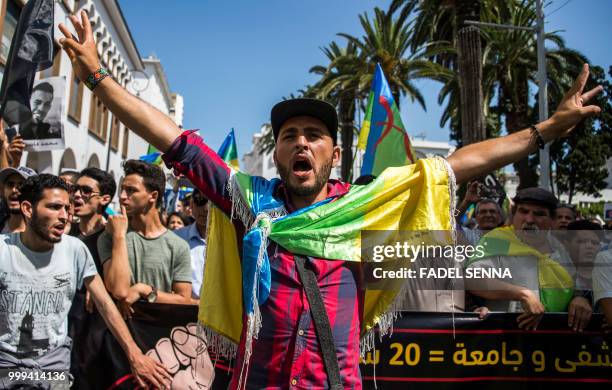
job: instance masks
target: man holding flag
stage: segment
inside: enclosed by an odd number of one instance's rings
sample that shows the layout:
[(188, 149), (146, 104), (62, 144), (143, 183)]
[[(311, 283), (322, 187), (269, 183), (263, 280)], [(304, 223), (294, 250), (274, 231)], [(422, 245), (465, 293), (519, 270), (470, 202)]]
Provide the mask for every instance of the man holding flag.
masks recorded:
[[(129, 93), (111, 78), (103, 76), (87, 13), (82, 12), (80, 18), (70, 17), (76, 31), (74, 37), (64, 24), (59, 26), (66, 38), (60, 40), (81, 80), (89, 79), (94, 94), (127, 126), (163, 152), (166, 164), (188, 177), (208, 199), (233, 220), (240, 238), (245, 230), (241, 254), (242, 303), (235, 309), (242, 313), (242, 325), (237, 336), (231, 324), (221, 322), (217, 327), (204, 323), (218, 338), (209, 340), (227, 354), (237, 350), (232, 342), (240, 340), (231, 388), (306, 388), (361, 389), (359, 368), (360, 338), (363, 342), (362, 352), (373, 346), (373, 327), (377, 324), (384, 335), (390, 327), (397, 309), (396, 291), (361, 290), (360, 266), (360, 231), (365, 230), (425, 229), (452, 230), (455, 180), (463, 182), (506, 165), (535, 151), (545, 143), (568, 133), (584, 118), (599, 113), (599, 107), (583, 105), (601, 89), (582, 93), (589, 73), (587, 65), (552, 117), (530, 129), (462, 148), (447, 159), (423, 159), (412, 165), (385, 170), (368, 186), (356, 186), (329, 179), (331, 168), (339, 164), (340, 148), (336, 145), (337, 115), (333, 106), (319, 100), (295, 99), (279, 103), (271, 110), (272, 127), (276, 143), (274, 158), (282, 179), (271, 181), (243, 174), (230, 167), (192, 131), (182, 132), (170, 118)], [(208, 263), (204, 286), (218, 290), (212, 310), (226, 306), (222, 298), (239, 294), (232, 287), (236, 281), (221, 277), (208, 287)], [(394, 123), (387, 133), (398, 132)]]

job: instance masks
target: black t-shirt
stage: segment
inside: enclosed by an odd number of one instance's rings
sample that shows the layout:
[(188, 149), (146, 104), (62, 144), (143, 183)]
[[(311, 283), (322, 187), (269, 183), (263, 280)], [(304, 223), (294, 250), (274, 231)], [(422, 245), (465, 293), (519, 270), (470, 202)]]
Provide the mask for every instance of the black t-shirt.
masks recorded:
[(103, 278), (103, 268), (99, 256), (97, 244), (98, 239), (105, 229), (100, 229), (100, 230), (88, 236), (84, 236), (81, 234), (78, 235), (78, 238), (82, 240), (89, 250), (92, 256), (99, 275)]
[(0, 230), (1, 232), (4, 227), (4, 226), (8, 220), (10, 215), (7, 207), (6, 204), (3, 199), (0, 199)]

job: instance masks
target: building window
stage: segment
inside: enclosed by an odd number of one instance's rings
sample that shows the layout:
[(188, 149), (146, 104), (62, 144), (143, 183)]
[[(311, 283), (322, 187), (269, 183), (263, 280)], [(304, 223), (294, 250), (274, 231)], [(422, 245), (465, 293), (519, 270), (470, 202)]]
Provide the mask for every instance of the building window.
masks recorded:
[(113, 115), (112, 124), (111, 123), (110, 143), (111, 149), (116, 152), (118, 150), (119, 146), (119, 139), (120, 123), (117, 117)]
[(53, 62), (52, 66), (44, 70), (40, 71), (40, 79), (55, 76), (59, 76), (60, 72), (61, 52), (61, 47), (54, 45), (53, 51)]
[(126, 127), (124, 127), (123, 137), (122, 144), (122, 156), (125, 160), (127, 158), (128, 154), (128, 149), (129, 133), (129, 129)]
[(70, 88), (69, 102), (68, 109), (68, 116), (72, 119), (78, 123), (80, 123), (81, 119), (82, 97), (83, 93), (83, 83), (81, 83), (73, 72)]
[(104, 144), (106, 141), (107, 131), (109, 115), (107, 108), (103, 104), (94, 94), (92, 94), (90, 110), (89, 123), (89, 131), (102, 141)]
[(4, 2), (5, 6), (2, 11), (3, 22), (1, 22), (2, 38), (0, 46), (0, 62), (3, 66), (8, 59), (11, 42), (20, 16), (21, 8), (15, 0), (5, 0)]

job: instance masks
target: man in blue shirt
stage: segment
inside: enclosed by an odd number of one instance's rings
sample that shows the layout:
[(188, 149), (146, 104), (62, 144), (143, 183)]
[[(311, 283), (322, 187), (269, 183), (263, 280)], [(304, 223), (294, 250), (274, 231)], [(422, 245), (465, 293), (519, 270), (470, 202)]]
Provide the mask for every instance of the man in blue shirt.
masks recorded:
[(189, 225), (175, 231), (177, 235), (185, 240), (189, 245), (190, 249), (192, 272), (192, 298), (199, 299), (201, 286), (203, 281), (203, 277), (206, 247), (207, 220), (208, 214), (208, 200), (199, 190), (195, 189), (191, 197), (190, 202), (192, 212), (192, 216), (196, 221)]

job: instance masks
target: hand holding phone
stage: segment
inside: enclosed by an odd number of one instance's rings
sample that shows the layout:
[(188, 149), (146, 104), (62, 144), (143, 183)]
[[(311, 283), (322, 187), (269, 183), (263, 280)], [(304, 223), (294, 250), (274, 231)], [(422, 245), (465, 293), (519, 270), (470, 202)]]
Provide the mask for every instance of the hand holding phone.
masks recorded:
[(9, 144), (16, 135), (17, 135), (17, 131), (16, 128), (12, 127), (5, 129), (5, 133), (7, 137), (7, 141)]

